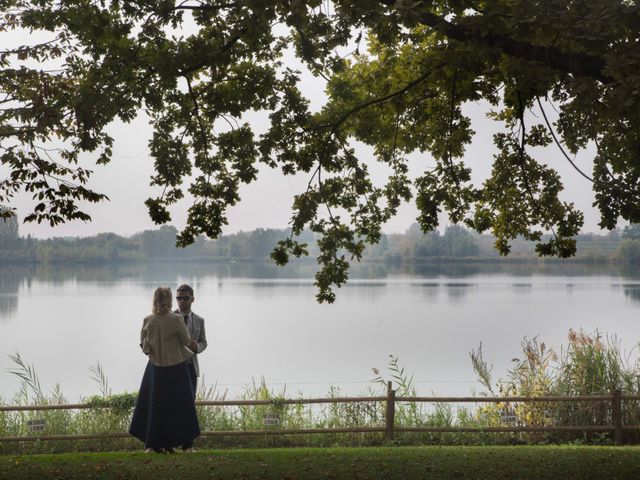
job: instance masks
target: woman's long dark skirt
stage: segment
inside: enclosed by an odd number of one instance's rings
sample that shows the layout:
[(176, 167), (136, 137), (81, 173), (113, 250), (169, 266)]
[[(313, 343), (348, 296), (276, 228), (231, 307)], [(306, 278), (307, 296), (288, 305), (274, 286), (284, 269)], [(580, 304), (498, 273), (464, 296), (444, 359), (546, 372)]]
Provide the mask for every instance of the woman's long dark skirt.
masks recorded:
[(145, 370), (129, 430), (130, 434), (144, 442), (146, 448), (158, 449), (163, 448), (167, 449), (190, 442), (200, 434), (200, 430), (197, 418), (191, 381), (186, 362), (174, 366), (166, 367), (153, 366), (149, 361)]

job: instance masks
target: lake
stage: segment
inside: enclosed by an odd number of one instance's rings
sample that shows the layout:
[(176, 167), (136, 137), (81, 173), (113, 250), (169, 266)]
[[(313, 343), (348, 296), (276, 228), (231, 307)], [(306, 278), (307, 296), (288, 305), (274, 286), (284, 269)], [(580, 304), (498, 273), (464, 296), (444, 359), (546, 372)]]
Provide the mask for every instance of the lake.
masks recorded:
[(494, 365), (494, 378), (503, 375), (514, 357), (519, 357), (522, 338), (535, 336), (556, 349), (565, 344), (569, 329), (601, 332), (618, 336), (627, 352), (632, 352), (640, 339), (640, 278), (637, 273), (621, 272), (613, 267), (588, 267), (560, 263), (533, 265), (429, 266), (409, 269), (389, 268), (377, 264), (355, 266), (349, 285), (339, 289), (334, 305), (316, 304), (312, 265), (293, 265), (282, 269), (269, 264), (145, 264), (71, 267), (54, 266), (2, 266), (0, 272), (0, 394), (7, 402), (19, 388), (19, 379), (8, 371), (15, 366), (7, 355), (17, 352), (36, 369), (45, 392), (59, 382), (68, 401), (99, 393), (97, 384), (90, 377), (89, 368), (100, 362), (114, 393), (137, 390), (147, 360), (137, 347), (142, 318), (149, 313), (152, 293), (159, 284), (174, 288), (181, 283), (191, 283), (197, 297), (192, 309), (205, 318), (209, 347), (199, 358), (205, 383), (234, 398), (262, 377), (273, 390), (287, 395), (324, 396), (333, 384), (345, 394), (362, 394), (371, 386), (374, 366), (386, 377), (389, 355), (397, 356), (408, 374), (412, 374), (419, 394), (465, 395), (482, 389), (475, 379), (468, 353), (482, 342), (485, 360)]

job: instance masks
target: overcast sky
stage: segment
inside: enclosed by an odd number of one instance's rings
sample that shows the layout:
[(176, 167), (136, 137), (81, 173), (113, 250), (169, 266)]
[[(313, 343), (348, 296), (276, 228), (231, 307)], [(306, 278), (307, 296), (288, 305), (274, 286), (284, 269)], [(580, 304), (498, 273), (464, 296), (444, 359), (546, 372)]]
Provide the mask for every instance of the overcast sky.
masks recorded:
[[(151, 196), (157, 196), (160, 190), (149, 186), (149, 179), (153, 171), (153, 159), (149, 156), (148, 141), (151, 136), (151, 129), (145, 117), (142, 115), (130, 124), (115, 123), (108, 128), (115, 140), (112, 161), (108, 166), (96, 166), (89, 187), (107, 195), (111, 200), (95, 205), (86, 205), (83, 209), (93, 217), (91, 222), (75, 221), (52, 228), (45, 224), (22, 224), (22, 218), (30, 212), (35, 204), (30, 194), (22, 193), (16, 196), (11, 206), (16, 208), (21, 222), (20, 232), (41, 238), (56, 236), (88, 236), (103, 232), (114, 232), (121, 235), (130, 235), (146, 229), (157, 228), (148, 217), (144, 201)], [(222, 233), (230, 233), (258, 228), (285, 228), (290, 220), (293, 195), (305, 190), (308, 180), (308, 176), (286, 177), (277, 171), (261, 166), (257, 182), (241, 187), (241, 202), (228, 210), (228, 224)], [(573, 201), (585, 214), (584, 232), (599, 232), (597, 211), (592, 207), (594, 197), (590, 183), (574, 171), (554, 145), (543, 151), (538, 151), (535, 157), (557, 168), (565, 183), (564, 200)], [(473, 168), (473, 180), (478, 185), (489, 175), (494, 148), (491, 136), (499, 127), (495, 122), (486, 118), (487, 104), (468, 104), (464, 112), (471, 116), (476, 134), (463, 159)], [(387, 223), (383, 229), (386, 233), (403, 232), (415, 221), (417, 210), (413, 204), (405, 204), (399, 210), (398, 215)], [(303, 77), (303, 90), (310, 99), (313, 108), (318, 109), (325, 101), (323, 81), (306, 73)], [(385, 166), (375, 164), (370, 149), (363, 146), (355, 146), (360, 158), (367, 161), (375, 183), (380, 184), (389, 172)], [(416, 154), (411, 157), (410, 172), (415, 177), (435, 163), (428, 154)], [(184, 226), (189, 202), (187, 198), (171, 209), (173, 225), (179, 229)], [(586, 173), (590, 173), (593, 151), (588, 150), (577, 156), (576, 161)], [(265, 115), (254, 115), (247, 118), (259, 133), (267, 127)], [(7, 176), (8, 168), (0, 165), (0, 179)], [(299, 63), (289, 56), (292, 68), (300, 68)], [(12, 42), (24, 40), (13, 33)], [(535, 120), (536, 112), (532, 112), (529, 125)], [(446, 225), (446, 218), (442, 218), (442, 226)], [(551, 107), (546, 109), (548, 114), (553, 112)]]

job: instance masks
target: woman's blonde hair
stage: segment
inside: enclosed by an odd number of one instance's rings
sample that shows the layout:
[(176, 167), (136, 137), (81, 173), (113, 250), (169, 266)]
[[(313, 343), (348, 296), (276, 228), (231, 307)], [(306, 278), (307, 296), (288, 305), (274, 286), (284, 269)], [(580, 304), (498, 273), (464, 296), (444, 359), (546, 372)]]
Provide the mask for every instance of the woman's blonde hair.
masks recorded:
[(172, 290), (168, 287), (158, 287), (155, 291), (153, 297), (152, 310), (153, 314), (165, 314), (171, 311), (172, 307)]

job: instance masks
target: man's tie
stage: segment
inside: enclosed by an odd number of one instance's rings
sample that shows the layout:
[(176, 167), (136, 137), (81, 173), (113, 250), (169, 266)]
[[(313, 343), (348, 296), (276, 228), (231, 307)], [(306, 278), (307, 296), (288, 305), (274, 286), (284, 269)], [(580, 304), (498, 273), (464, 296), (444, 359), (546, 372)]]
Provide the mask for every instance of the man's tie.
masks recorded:
[(187, 314), (183, 315), (183, 316), (185, 324), (186, 325), (188, 325), (188, 314)]

